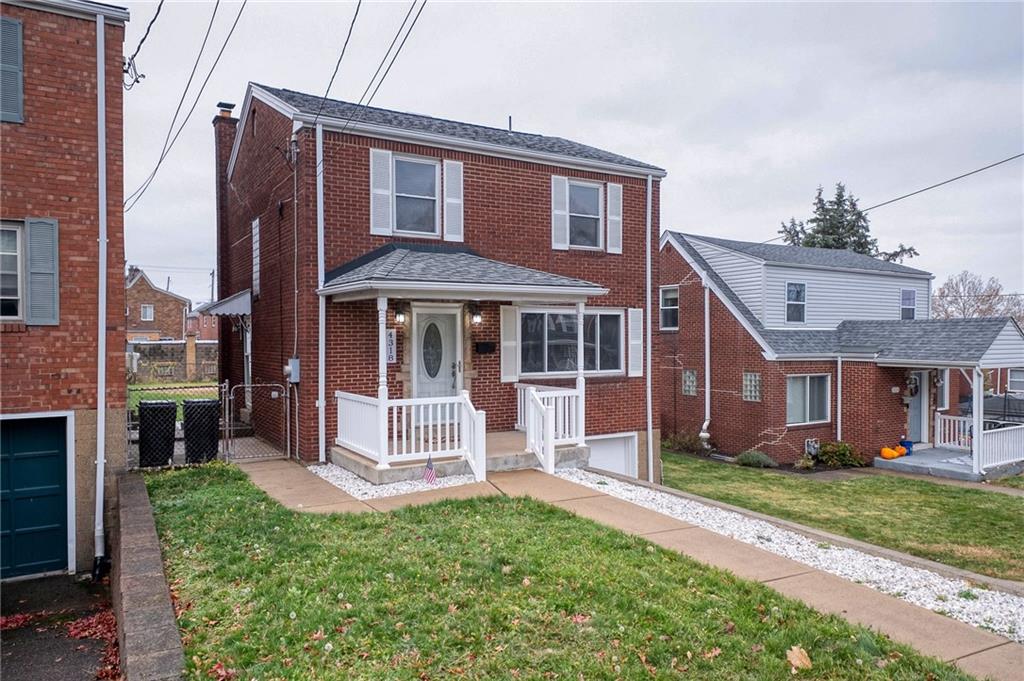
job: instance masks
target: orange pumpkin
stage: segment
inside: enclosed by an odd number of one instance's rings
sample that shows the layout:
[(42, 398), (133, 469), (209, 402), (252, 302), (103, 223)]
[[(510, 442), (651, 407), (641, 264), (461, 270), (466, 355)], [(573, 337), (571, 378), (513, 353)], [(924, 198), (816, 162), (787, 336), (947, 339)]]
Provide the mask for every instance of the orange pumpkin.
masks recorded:
[(901, 456), (903, 456), (907, 454), (907, 448), (902, 446), (897, 446), (896, 448), (895, 446), (895, 451)]
[(881, 457), (888, 460), (897, 458), (901, 455), (897, 451), (891, 448), (887, 447), (882, 447), (880, 453)]

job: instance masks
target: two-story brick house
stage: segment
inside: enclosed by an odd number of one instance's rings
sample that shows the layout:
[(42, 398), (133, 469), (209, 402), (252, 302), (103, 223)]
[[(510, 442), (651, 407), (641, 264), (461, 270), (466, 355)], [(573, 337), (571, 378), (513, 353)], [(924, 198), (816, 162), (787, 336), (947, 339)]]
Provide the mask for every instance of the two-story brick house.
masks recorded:
[(0, 577), (90, 569), (104, 554), (105, 510), (109, 513), (115, 476), (125, 463), (124, 305), (122, 96), (122, 45), (128, 12), (122, 8), (80, 0), (5, 1), (0, 8), (0, 58), (3, 78), (0, 93), (0, 163), (2, 167), (0, 254), (0, 501)]
[(188, 318), (191, 308), (191, 301), (185, 297), (155, 286), (142, 269), (131, 265), (128, 270), (125, 285), (126, 307), (126, 338), (129, 343), (144, 341), (171, 340), (183, 340), (188, 327)]
[(970, 382), (980, 399), (983, 370), (1019, 365), (1024, 358), (1024, 335), (1013, 319), (930, 320), (931, 273), (847, 251), (744, 242), (668, 231), (661, 238), (659, 309), (661, 400), (661, 425), (664, 433), (702, 434), (723, 452), (736, 454), (749, 449), (763, 451), (781, 462), (793, 462), (815, 443), (846, 441), (866, 460), (905, 439), (917, 443), (913, 462), (925, 462), (920, 451), (933, 446), (936, 463), (967, 456), (962, 466), (969, 477), (979, 477), (986, 471), (1024, 459), (1024, 426), (983, 421), (980, 407), (969, 418), (958, 414), (959, 383)]
[[(219, 301), (206, 310), (232, 319), (221, 325), (223, 377), (234, 383), (283, 382), (282, 367), (297, 358), (299, 381), (291, 386), (294, 446), (303, 461), (345, 460), (354, 454), (381, 471), (427, 458), (465, 458), (481, 478), (483, 450), (503, 446), (535, 452), (546, 466), (554, 463), (556, 444), (589, 453), (592, 463), (645, 478), (656, 474), (659, 453), (650, 323), (657, 287), (659, 168), (565, 139), (485, 127), (326, 100), (288, 90), (250, 84), (238, 120), (225, 108), (214, 120), (217, 162)], [(281, 444), (285, 432), (279, 418), (254, 419), (258, 433)]]

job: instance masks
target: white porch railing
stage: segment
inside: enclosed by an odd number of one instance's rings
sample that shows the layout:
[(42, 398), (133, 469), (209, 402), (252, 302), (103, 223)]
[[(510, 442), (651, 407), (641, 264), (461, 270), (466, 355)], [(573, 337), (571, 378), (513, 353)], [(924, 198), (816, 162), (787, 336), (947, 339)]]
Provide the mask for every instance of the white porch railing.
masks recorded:
[(486, 413), (474, 408), (465, 390), (457, 396), (407, 399), (382, 399), (336, 391), (338, 433), (336, 439), (337, 444), (373, 460), (381, 469), (396, 463), (422, 460), (428, 457), (465, 457), (477, 481), (486, 480)]
[(536, 454), (545, 473), (554, 474), (555, 462), (554, 448), (555, 444), (555, 430), (556, 414), (555, 407), (551, 402), (546, 402), (540, 397), (541, 393), (532, 386), (525, 391), (525, 398), (522, 411), (526, 434), (527, 450)]
[(576, 444), (583, 444), (585, 435), (584, 431), (582, 403), (583, 395), (580, 390), (573, 388), (562, 388), (550, 386), (516, 383), (517, 405), (516, 430), (527, 430), (528, 407), (530, 389), (534, 390), (543, 405), (553, 407), (554, 445)]
[(993, 423), (1003, 426), (984, 430), (982, 434), (980, 466), (982, 470), (995, 466), (1012, 463), (1019, 461), (1024, 461), (1024, 425), (1012, 425), (996, 422), (986, 421), (986, 425)]
[(935, 419), (935, 446), (971, 451), (971, 437), (972, 419), (969, 417), (953, 416), (937, 413)]

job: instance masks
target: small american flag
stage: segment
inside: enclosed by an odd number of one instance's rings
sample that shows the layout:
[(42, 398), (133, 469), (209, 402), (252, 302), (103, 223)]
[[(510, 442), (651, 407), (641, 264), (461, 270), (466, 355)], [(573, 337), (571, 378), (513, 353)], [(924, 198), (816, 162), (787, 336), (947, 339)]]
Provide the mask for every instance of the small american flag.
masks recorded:
[(432, 461), (432, 457), (428, 454), (428, 460), (424, 471), (423, 478), (427, 483), (434, 484), (437, 480), (437, 475)]

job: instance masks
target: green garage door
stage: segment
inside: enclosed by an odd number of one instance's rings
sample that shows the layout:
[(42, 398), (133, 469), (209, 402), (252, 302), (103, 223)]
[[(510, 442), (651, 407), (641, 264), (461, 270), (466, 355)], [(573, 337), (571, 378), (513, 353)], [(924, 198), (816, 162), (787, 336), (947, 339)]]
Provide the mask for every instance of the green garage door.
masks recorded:
[(4, 578), (62, 570), (67, 568), (67, 480), (66, 419), (60, 418), (31, 418), (0, 421), (0, 577)]

